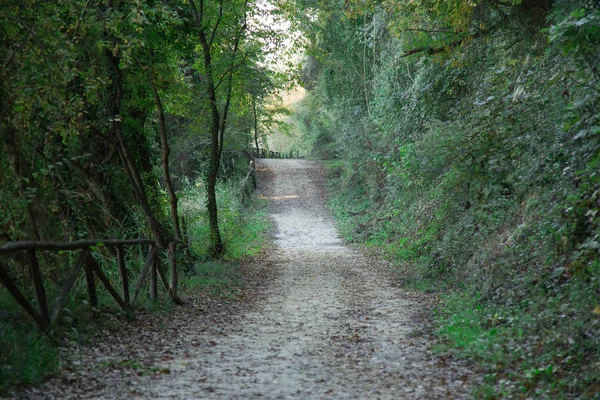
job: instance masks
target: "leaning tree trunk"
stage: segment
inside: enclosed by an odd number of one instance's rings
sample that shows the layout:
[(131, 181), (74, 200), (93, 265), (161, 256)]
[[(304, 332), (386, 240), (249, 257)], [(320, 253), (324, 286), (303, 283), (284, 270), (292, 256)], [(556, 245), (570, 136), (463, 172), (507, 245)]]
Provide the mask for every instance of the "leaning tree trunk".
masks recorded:
[(157, 89), (153, 86), (154, 97), (158, 116), (159, 126), (159, 133), (161, 141), (161, 149), (162, 156), (161, 160), (165, 182), (165, 184), (170, 200), (170, 205), (174, 230), (177, 239), (181, 241), (181, 233), (179, 224), (178, 209), (178, 200), (172, 182), (169, 169), (169, 156), (170, 150), (167, 138), (166, 126), (164, 110)]

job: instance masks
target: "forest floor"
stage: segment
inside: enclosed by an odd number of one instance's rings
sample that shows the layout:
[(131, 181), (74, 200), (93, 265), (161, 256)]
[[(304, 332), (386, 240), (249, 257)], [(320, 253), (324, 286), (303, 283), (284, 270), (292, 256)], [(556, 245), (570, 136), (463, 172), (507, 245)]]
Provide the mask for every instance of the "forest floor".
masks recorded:
[(470, 388), (478, 380), (465, 364), (434, 355), (430, 350), (431, 340), (427, 332), (427, 314), (433, 299), (396, 287), (390, 266), (344, 245), (325, 206), (324, 171), (320, 163), (302, 160), (257, 160), (259, 195), (269, 199), (269, 210), (275, 226), (274, 243), (263, 255), (243, 263), (245, 293), (241, 300), (221, 301), (208, 296), (188, 297), (185, 306), (172, 308), (166, 315), (142, 314), (133, 322), (105, 321), (91, 342), (76, 349), (64, 349), (61, 373), (41, 387), (20, 391), (14, 398), (31, 399), (88, 398), (265, 399), (460, 399), (469, 397)]

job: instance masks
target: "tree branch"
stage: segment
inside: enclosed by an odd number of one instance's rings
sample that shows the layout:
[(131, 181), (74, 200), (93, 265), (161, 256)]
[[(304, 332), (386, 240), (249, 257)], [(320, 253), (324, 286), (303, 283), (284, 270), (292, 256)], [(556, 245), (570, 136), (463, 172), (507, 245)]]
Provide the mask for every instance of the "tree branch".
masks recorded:
[(212, 47), (218, 28), (222, 19), (223, 13), (223, 0), (220, 0), (219, 11), (219, 15), (214, 27), (211, 33), (211, 35), (210, 39), (208, 43), (210, 48), (211, 47)]
[[(224, 135), (232, 93), (233, 70), (236, 68), (235, 63), (235, 58), (238, 53), (240, 41), (247, 27), (247, 6), (248, 0), (244, 1), (244, 10), (243, 23), (236, 38), (234, 43), (232, 59), (229, 71), (226, 75), (228, 76), (228, 84), (226, 100), (223, 111), (220, 130), (219, 159), (221, 156), (224, 144)], [(244, 64), (248, 56), (246, 52), (238, 65), (239, 66)], [(223, 80), (218, 83), (221, 84)]]
[(165, 115), (163, 106), (157, 89), (153, 84), (152, 88), (154, 96), (157, 115), (159, 122), (159, 132), (161, 144), (161, 161), (163, 169), (163, 174), (168, 194), (169, 194), (171, 211), (174, 231), (177, 239), (180, 240), (182, 239), (179, 223), (178, 210), (178, 200), (173, 185), (169, 168), (169, 158), (170, 150), (168, 142)]
[(218, 83), (214, 86), (216, 91), (223, 82), (226, 76), (232, 72), (236, 69), (244, 65), (248, 57), (248, 53), (246, 53), (240, 62), (234, 65), (232, 65), (223, 73), (219, 79)]

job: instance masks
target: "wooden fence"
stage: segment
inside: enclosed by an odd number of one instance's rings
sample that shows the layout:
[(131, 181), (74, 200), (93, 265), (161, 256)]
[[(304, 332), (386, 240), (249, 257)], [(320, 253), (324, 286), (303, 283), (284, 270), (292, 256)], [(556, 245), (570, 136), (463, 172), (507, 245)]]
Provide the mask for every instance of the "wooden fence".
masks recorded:
[(251, 153), (252, 157), (257, 158), (276, 158), (280, 159), (285, 158), (283, 159), (290, 158), (300, 158), (299, 153), (299, 151), (296, 151), (295, 157), (293, 151), (290, 151), (290, 153), (286, 153), (276, 152), (264, 149), (259, 149), (258, 151), (254, 150), (251, 151)]
[[(177, 293), (178, 277), (175, 253), (177, 249), (177, 242), (168, 243), (167, 257), (170, 273), (168, 282), (162, 267), (160, 253), (154, 240), (146, 239), (136, 240), (82, 240), (65, 243), (45, 242), (41, 241), (9, 242), (0, 247), (0, 256), (26, 251), (29, 273), (35, 296), (35, 305), (28, 300), (10, 275), (8, 269), (0, 262), (0, 280), (14, 299), (33, 319), (40, 330), (45, 332), (56, 321), (69, 293), (82, 270), (84, 271), (90, 306), (95, 310), (98, 306), (98, 300), (95, 277), (101, 282), (110, 295), (123, 310), (130, 311), (148, 275), (150, 275), (150, 297), (156, 301), (158, 297), (158, 278), (161, 281), (171, 299), (178, 304), (182, 303)], [(37, 255), (41, 251), (59, 252), (66, 251), (81, 251), (74, 265), (66, 275), (58, 295), (51, 303), (51, 307), (46, 295), (46, 290)], [(120, 293), (113, 286), (92, 253), (100, 247), (107, 247), (116, 250), (117, 265), (121, 283)], [(148, 251), (143, 265), (132, 292), (130, 292), (129, 278), (126, 266), (124, 248), (128, 246), (148, 246)]]

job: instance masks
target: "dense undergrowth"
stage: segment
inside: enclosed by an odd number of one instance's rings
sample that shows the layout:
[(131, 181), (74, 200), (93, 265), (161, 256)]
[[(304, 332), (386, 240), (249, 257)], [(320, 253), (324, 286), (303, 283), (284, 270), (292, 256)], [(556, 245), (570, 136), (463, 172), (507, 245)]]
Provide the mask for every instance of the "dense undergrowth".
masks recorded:
[[(339, 220), (342, 233), (349, 240), (382, 250), (397, 263), (401, 277), (414, 287), (439, 293), (443, 302), (435, 316), (441, 351), (477, 362), (486, 373), (484, 384), (475, 390), (475, 398), (597, 398), (600, 394), (600, 245), (599, 116), (600, 94), (600, 13), (593, 2), (566, 1), (546, 2), (526, 1), (502, 5), (476, 1), (467, 23), (447, 10), (389, 1), (355, 10), (335, 11), (331, 2), (318, 13), (317, 24), (304, 28), (313, 33), (308, 64), (317, 64), (319, 73), (304, 78), (310, 92), (297, 116), (299, 125), (313, 146), (315, 156), (328, 159), (332, 196), (330, 205)], [(449, 39), (461, 29), (472, 33), (456, 42)], [(400, 15), (393, 6), (414, 8)]]
[(188, 216), (189, 226), (187, 235), (191, 245), (191, 255), (194, 261), (182, 283), (189, 290), (200, 290), (219, 297), (234, 298), (241, 294), (242, 286), (242, 275), (239, 263), (241, 259), (257, 255), (264, 247), (266, 243), (266, 233), (271, 227), (266, 210), (266, 202), (254, 196), (249, 197), (245, 196), (242, 203), (242, 189), (249, 183), (239, 179), (234, 179), (227, 183), (219, 185), (217, 189), (217, 198), (220, 205), (219, 224), (222, 229), (225, 252), (223, 258), (214, 261), (210, 256), (210, 252), (208, 215), (204, 202), (205, 192), (203, 183), (199, 182), (193, 185), (189, 185), (182, 195), (184, 213)]
[[(238, 178), (217, 187), (217, 198), (220, 205), (219, 224), (223, 230), (223, 239), (225, 246), (224, 259), (238, 259), (258, 254), (264, 243), (264, 232), (269, 228), (269, 224), (264, 201), (255, 197), (249, 197), (242, 203), (242, 191), (243, 181)], [(188, 230), (187, 234), (191, 245), (191, 249), (194, 259), (205, 261), (211, 258), (208, 253), (209, 241), (207, 213), (204, 199), (206, 195), (203, 182), (199, 181), (182, 192), (182, 212), (187, 216)]]

